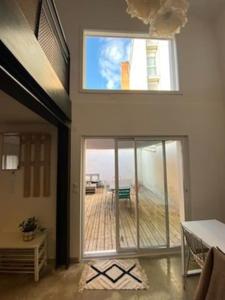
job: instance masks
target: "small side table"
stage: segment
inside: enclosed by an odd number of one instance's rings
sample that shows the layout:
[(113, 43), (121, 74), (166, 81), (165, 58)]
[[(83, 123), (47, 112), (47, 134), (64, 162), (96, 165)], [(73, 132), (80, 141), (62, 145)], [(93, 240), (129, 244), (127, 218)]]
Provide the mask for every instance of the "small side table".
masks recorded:
[(34, 279), (36, 282), (39, 281), (39, 276), (40, 272), (45, 265), (47, 265), (47, 232), (38, 233), (33, 240), (29, 241), (23, 241), (21, 232), (0, 232), (0, 273), (23, 273), (34, 274)]

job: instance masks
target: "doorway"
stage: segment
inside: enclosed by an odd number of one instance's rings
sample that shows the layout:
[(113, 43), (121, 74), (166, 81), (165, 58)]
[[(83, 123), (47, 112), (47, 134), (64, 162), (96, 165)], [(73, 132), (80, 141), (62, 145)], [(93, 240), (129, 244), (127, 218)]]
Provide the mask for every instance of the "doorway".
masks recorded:
[(185, 219), (184, 198), (184, 138), (145, 138), (134, 137), (130, 138), (84, 138), (83, 186), (82, 217), (82, 251), (83, 257), (120, 255), (145, 253), (167, 249), (172, 249), (180, 246), (180, 221)]

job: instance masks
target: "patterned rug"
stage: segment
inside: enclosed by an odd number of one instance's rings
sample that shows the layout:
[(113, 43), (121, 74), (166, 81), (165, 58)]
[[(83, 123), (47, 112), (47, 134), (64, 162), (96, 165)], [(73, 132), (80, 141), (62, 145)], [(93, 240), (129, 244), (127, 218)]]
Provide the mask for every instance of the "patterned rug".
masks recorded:
[(79, 290), (82, 291), (85, 289), (102, 290), (102, 289), (115, 290), (134, 290), (147, 289), (148, 287), (147, 278), (144, 271), (140, 265), (139, 261), (136, 259), (130, 259), (126, 260), (101, 260), (90, 262), (85, 266), (80, 282), (80, 286)]

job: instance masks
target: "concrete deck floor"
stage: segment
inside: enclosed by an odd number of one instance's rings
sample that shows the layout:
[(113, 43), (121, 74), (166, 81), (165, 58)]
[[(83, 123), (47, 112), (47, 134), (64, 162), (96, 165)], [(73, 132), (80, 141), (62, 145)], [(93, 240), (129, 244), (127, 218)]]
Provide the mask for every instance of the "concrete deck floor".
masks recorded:
[(0, 299), (3, 300), (64, 300), (95, 300), (93, 299), (100, 300), (104, 299), (111, 300), (120, 300), (124, 299), (135, 300), (145, 300), (149, 299), (154, 300), (192, 300), (199, 277), (197, 276), (191, 277), (187, 279), (186, 289), (184, 292), (182, 285), (182, 279), (180, 273), (180, 259), (177, 255), (165, 258), (140, 258), (140, 262), (144, 269), (149, 280), (150, 289), (142, 291), (85, 291), (79, 294), (78, 290), (79, 282), (82, 270), (84, 265), (80, 264), (72, 265), (67, 271), (63, 270), (59, 270), (55, 271), (50, 267), (47, 268), (38, 283), (34, 283), (31, 276), (25, 275), (0, 275)]

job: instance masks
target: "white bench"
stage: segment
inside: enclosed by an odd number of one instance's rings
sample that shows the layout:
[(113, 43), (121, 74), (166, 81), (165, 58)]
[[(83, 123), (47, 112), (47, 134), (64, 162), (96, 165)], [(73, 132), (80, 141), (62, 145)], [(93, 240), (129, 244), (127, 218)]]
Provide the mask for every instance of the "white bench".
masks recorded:
[(39, 275), (41, 270), (47, 263), (47, 232), (38, 233), (33, 240), (29, 241), (23, 241), (22, 233), (18, 232), (0, 232), (0, 273), (27, 273), (34, 274), (34, 280), (37, 281), (39, 280)]

